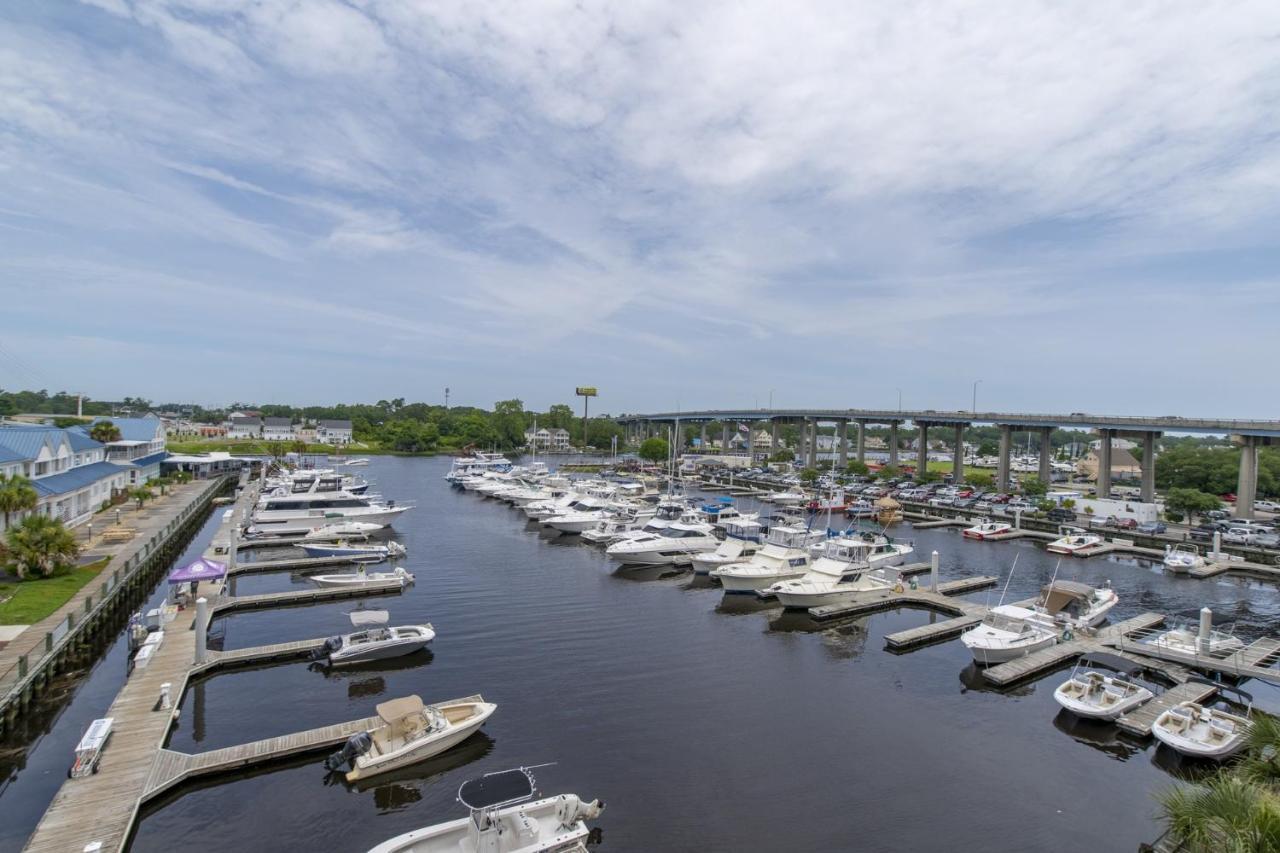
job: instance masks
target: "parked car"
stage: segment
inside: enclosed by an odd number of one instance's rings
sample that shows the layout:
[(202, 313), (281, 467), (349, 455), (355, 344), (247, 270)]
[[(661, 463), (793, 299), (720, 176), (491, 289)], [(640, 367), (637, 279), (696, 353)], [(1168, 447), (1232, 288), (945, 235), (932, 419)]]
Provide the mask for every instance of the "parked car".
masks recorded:
[(970, 508), (978, 502), (971, 497), (958, 497), (953, 500), (952, 505), (957, 508)]
[(994, 504), (1006, 504), (1010, 502), (1012, 498), (1009, 494), (1003, 493), (999, 493), (989, 499)]
[(1192, 541), (1203, 542), (1212, 542), (1215, 533), (1219, 532), (1217, 526), (1210, 524), (1203, 524), (1190, 529), (1189, 534)]
[(1110, 526), (1120, 529), (1130, 530), (1138, 528), (1138, 523), (1136, 519), (1127, 517), (1111, 517), (1108, 521)]
[(1280, 547), (1280, 534), (1273, 532), (1260, 532), (1255, 535), (1253, 544), (1257, 547), (1268, 548), (1275, 548)]
[(991, 512), (993, 506), (989, 501), (983, 500), (979, 500), (974, 503), (972, 508), (976, 511), (985, 512)]
[(1047, 520), (1060, 523), (1070, 522), (1074, 522), (1077, 517), (1076, 513), (1070, 509), (1062, 507), (1054, 507), (1047, 512)]
[(1255, 544), (1256, 537), (1260, 534), (1248, 527), (1232, 526), (1222, 533), (1222, 541), (1227, 543), (1241, 545), (1251, 545)]
[(1104, 529), (1109, 528), (1112, 526), (1110, 518), (1098, 517), (1092, 517), (1089, 522), (1089, 527), (1093, 529)]
[(1216, 521), (1230, 519), (1230, 514), (1224, 510), (1210, 510), (1200, 514), (1202, 518)]
[(1255, 510), (1270, 512), (1274, 513), (1280, 511), (1280, 505), (1274, 502), (1266, 500), (1255, 500), (1254, 505)]
[(1163, 522), (1155, 521), (1149, 521), (1137, 525), (1136, 532), (1148, 535), (1160, 535), (1167, 533), (1167, 527)]

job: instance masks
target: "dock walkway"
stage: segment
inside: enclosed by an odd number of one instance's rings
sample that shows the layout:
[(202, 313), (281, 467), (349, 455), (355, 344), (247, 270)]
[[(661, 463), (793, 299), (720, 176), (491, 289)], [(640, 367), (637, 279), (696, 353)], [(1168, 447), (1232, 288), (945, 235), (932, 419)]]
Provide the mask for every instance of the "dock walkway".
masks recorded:
[(1081, 634), (1072, 639), (1008, 662), (983, 669), (983, 678), (998, 687), (1008, 686), (1044, 672), (1080, 655), (1093, 651), (1109, 650), (1107, 646), (1108, 641), (1124, 637), (1129, 634), (1145, 631), (1163, 623), (1165, 618), (1162, 614), (1148, 612), (1099, 629), (1089, 634)]
[(977, 614), (979, 619), (985, 611), (984, 606), (952, 597), (960, 594), (995, 585), (996, 578), (989, 576), (979, 576), (940, 583), (936, 592), (923, 588), (913, 590), (908, 588), (899, 593), (889, 589), (869, 591), (858, 595), (854, 601), (848, 603), (810, 608), (809, 614), (816, 621), (850, 618), (874, 612), (903, 606), (930, 609), (956, 616), (965, 616)]
[(243, 574), (301, 570), (313, 568), (341, 565), (356, 564), (349, 557), (339, 556), (322, 556), (240, 562), (228, 568), (228, 576), (233, 577)]
[(319, 587), (315, 589), (269, 593), (244, 596), (220, 596), (210, 601), (210, 619), (233, 612), (266, 608), (295, 606), (327, 601), (358, 597), (397, 594), (402, 593), (403, 585), (399, 579), (365, 583), (359, 586), (337, 587)]
[(1131, 734), (1144, 737), (1151, 735), (1152, 726), (1162, 712), (1182, 702), (1202, 702), (1217, 691), (1215, 686), (1196, 681), (1188, 681), (1170, 688), (1133, 711), (1117, 719), (1116, 723), (1119, 728)]

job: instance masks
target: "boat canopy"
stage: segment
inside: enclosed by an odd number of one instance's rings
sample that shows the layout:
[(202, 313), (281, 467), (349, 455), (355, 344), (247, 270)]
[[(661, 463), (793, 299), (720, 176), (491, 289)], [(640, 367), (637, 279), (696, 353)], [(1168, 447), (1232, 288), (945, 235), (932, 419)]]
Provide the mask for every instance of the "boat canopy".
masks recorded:
[(168, 574), (168, 584), (176, 584), (194, 581), (206, 581), (225, 577), (227, 569), (226, 564), (204, 558), (200, 558)]
[(421, 714), (424, 709), (424, 704), (421, 698), (415, 694), (405, 697), (391, 700), (377, 705), (376, 710), (379, 717), (388, 724), (393, 724), (408, 716), (416, 714)]
[(1072, 581), (1055, 581), (1041, 590), (1041, 602), (1045, 610), (1051, 614), (1061, 612), (1076, 602), (1087, 604), (1093, 597), (1095, 593), (1094, 588), (1086, 584)]
[(349, 615), (352, 625), (358, 627), (369, 625), (386, 625), (389, 621), (389, 612), (385, 610), (371, 609), (373, 610), (360, 610), (352, 611)]
[(487, 809), (525, 801), (531, 798), (535, 792), (532, 778), (524, 768), (518, 768), (488, 774), (463, 783), (458, 791), (458, 800), (464, 805), (473, 810)]
[(1145, 671), (1146, 666), (1118, 655), (1101, 652), (1095, 652), (1081, 656), (1079, 666), (1093, 666), (1105, 668), (1127, 676), (1134, 677)]

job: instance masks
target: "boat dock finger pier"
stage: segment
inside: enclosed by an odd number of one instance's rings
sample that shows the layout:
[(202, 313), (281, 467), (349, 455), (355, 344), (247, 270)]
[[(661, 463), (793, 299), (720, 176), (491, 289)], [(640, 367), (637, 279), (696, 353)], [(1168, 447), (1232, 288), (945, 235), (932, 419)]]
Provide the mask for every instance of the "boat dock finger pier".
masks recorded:
[[(366, 718), (195, 755), (163, 748), (189, 682), (225, 668), (301, 659), (322, 645), (323, 640), (313, 639), (224, 652), (196, 648), (206, 634), (196, 627), (199, 606), (180, 610), (173, 621), (164, 626), (164, 638), (144, 667), (135, 668), (105, 715), (114, 718), (113, 732), (95, 775), (65, 781), (23, 849), (29, 853), (76, 853), (97, 842), (102, 853), (123, 850), (144, 802), (195, 776), (204, 776), (328, 747), (369, 726)], [(396, 594), (402, 590), (399, 580), (350, 587), (328, 588), (238, 597), (225, 595), (222, 582), (200, 582), (195, 594), (206, 601), (207, 619), (245, 610), (297, 605), (362, 596)], [(244, 516), (257, 498), (257, 484), (243, 485), (234, 507), (226, 513), (206, 557), (233, 563), (236, 549), (229, 548), (237, 515)], [(297, 561), (274, 561), (273, 569), (295, 569)], [(248, 571), (267, 571), (263, 563), (250, 563)]]

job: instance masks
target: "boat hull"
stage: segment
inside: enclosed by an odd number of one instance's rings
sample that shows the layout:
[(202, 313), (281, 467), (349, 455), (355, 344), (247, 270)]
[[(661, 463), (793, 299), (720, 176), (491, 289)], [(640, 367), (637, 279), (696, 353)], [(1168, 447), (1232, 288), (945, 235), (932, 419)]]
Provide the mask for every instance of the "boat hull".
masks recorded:
[(412, 748), (396, 752), (372, 762), (359, 764), (345, 775), (348, 782), (371, 778), (379, 774), (415, 764), (440, 754), (458, 744), (476, 732), (496, 709), (496, 705), (489, 703), (475, 703), (480, 706), (475, 715), (437, 735), (424, 737)]
[[(474, 822), (470, 816), (415, 830), (388, 840), (370, 849), (367, 853), (450, 853), (478, 849), (502, 853), (585, 853), (589, 831), (581, 818), (571, 821), (567, 827), (561, 823), (560, 812), (579, 798), (562, 796), (513, 805), (497, 811), (495, 823), (501, 827), (498, 841), (490, 845), (488, 837), (477, 842)], [(537, 827), (536, 837), (522, 837), (510, 826), (517, 816), (523, 816), (523, 822)], [(604, 807), (601, 803), (581, 803), (586, 817), (595, 818)]]
[(747, 574), (735, 572), (716, 571), (713, 575), (720, 580), (723, 589), (726, 594), (753, 594), (766, 589), (776, 583), (801, 577), (805, 572)]
[(380, 527), (389, 527), (403, 513), (411, 507), (389, 507), (372, 512), (344, 514), (339, 510), (334, 510), (327, 514), (272, 518), (267, 517), (265, 513), (254, 513), (251, 524), (264, 534), (282, 534), (307, 533), (320, 526), (350, 522), (358, 522), (378, 525)]
[(1033, 642), (1015, 647), (997, 647), (966, 644), (976, 663), (983, 665), (991, 665), (1009, 662), (1026, 656), (1036, 651), (1050, 647), (1056, 644), (1057, 636), (1045, 635)]
[(366, 648), (362, 647), (346, 655), (337, 654), (329, 656), (329, 664), (333, 667), (338, 667), (365, 663), (410, 655), (423, 649), (430, 643), (433, 637), (424, 637), (411, 640), (402, 640), (390, 643), (367, 644), (375, 648)]

